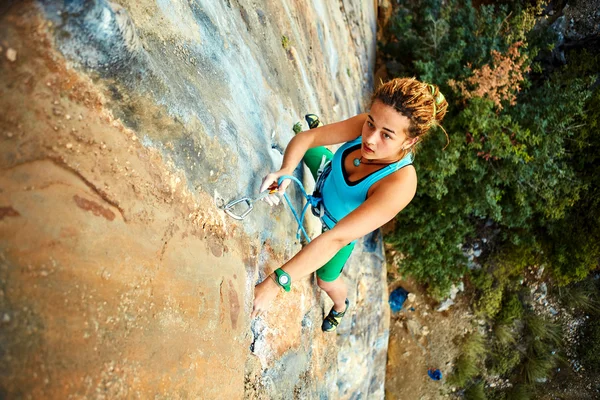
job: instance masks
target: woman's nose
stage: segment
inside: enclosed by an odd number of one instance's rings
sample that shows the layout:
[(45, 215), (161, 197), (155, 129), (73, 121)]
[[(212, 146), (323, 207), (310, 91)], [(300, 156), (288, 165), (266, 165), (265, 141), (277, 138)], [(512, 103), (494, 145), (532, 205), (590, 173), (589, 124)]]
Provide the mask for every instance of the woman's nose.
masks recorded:
[(370, 145), (375, 143), (377, 136), (377, 131), (373, 131), (369, 133), (365, 139), (366, 143)]

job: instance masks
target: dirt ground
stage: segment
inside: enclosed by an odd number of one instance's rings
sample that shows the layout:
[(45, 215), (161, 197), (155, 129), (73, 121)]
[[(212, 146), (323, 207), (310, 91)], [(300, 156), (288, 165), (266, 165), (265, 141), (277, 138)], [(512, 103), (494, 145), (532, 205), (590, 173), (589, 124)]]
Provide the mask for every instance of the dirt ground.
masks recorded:
[[(401, 311), (391, 315), (386, 381), (386, 399), (401, 400), (430, 400), (448, 398), (454, 398), (455, 388), (446, 382), (453, 368), (452, 362), (458, 357), (463, 337), (474, 330), (480, 328), (477, 320), (470, 311), (467, 297), (461, 292), (455, 297), (455, 304), (449, 310), (442, 312), (435, 311), (439, 304), (427, 296), (425, 290), (410, 279), (404, 279), (398, 272), (397, 266), (390, 263), (388, 267), (388, 283), (390, 292), (400, 286), (412, 294), (406, 301)], [(581, 366), (574, 352), (578, 344), (579, 326), (583, 317), (574, 318), (570, 310), (561, 307), (557, 301), (549, 297), (544, 306), (536, 305), (538, 313), (552, 319), (548, 307), (555, 307), (560, 313), (556, 320), (563, 328), (563, 338), (567, 345), (565, 358), (555, 367), (555, 372), (547, 383), (540, 384), (532, 398), (540, 400), (587, 400), (598, 399), (599, 377)], [(441, 381), (432, 381), (427, 375), (427, 368), (439, 368), (444, 376)], [(534, 281), (529, 285), (533, 294), (540, 281)], [(387, 261), (394, 260), (388, 251)]]
[[(449, 397), (453, 388), (445, 382), (453, 367), (452, 361), (458, 356), (459, 347), (462, 337), (473, 329), (473, 316), (459, 293), (455, 300), (456, 304), (447, 311), (436, 312), (437, 302), (427, 296), (424, 289), (410, 279), (403, 278), (397, 271), (397, 267), (388, 263), (388, 284), (390, 293), (400, 286), (415, 296), (409, 295), (400, 312), (391, 314), (386, 381), (386, 400), (432, 400)], [(429, 368), (439, 369), (444, 377), (439, 381), (434, 381), (426, 374)], [(388, 262), (393, 258), (388, 254)]]

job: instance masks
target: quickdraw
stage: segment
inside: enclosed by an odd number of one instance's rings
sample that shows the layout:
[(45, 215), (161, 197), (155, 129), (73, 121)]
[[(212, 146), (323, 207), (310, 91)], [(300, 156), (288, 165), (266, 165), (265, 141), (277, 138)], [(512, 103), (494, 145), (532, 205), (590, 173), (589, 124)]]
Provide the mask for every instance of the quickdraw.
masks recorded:
[[(227, 204), (222, 208), (224, 212), (233, 218), (240, 221), (244, 219), (253, 209), (253, 204), (256, 202), (269, 195), (277, 192), (277, 188), (273, 190), (266, 190), (262, 192), (255, 198), (249, 197), (245, 197), (232, 201)], [(236, 214), (234, 211), (234, 207), (241, 203), (245, 203), (247, 207), (245, 211), (240, 214)]]
[[(308, 195), (300, 181), (296, 178), (290, 175), (284, 175), (279, 178), (278, 185), (280, 185), (284, 180), (289, 179), (298, 185), (303, 195), (307, 201), (299, 216), (286, 193), (282, 194), (291, 210), (295, 218), (298, 223), (297, 238), (299, 238), (301, 233), (303, 234), (307, 242), (311, 241), (303, 226), (303, 221), (305, 217), (308, 207), (311, 206), (314, 214), (322, 219), (323, 214), (324, 216), (324, 208), (322, 202), (322, 198), (318, 195)], [(277, 192), (277, 189), (269, 190), (269, 189), (262, 192), (255, 198), (245, 197), (232, 201), (223, 207), (224, 212), (236, 220), (243, 220), (253, 209), (253, 203), (269, 195)], [(232, 210), (237, 204), (245, 203), (247, 207), (244, 212), (237, 214)], [(336, 220), (330, 217), (334, 221)]]

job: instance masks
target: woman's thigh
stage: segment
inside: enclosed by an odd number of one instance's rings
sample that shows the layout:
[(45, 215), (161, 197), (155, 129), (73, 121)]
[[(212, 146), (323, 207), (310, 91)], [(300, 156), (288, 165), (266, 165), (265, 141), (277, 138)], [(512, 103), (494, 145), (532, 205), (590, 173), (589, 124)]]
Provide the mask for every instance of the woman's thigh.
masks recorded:
[(346, 262), (350, 256), (353, 250), (355, 245), (354, 243), (350, 243), (344, 247), (327, 263), (322, 267), (317, 270), (317, 275), (322, 281), (329, 282), (333, 281), (339, 277), (344, 267)]
[(325, 162), (330, 161), (333, 157), (333, 153), (328, 149), (322, 146), (309, 149), (304, 155), (303, 160), (310, 170), (312, 175), (315, 180), (317, 179), (317, 173), (323, 161), (323, 157), (325, 157)]

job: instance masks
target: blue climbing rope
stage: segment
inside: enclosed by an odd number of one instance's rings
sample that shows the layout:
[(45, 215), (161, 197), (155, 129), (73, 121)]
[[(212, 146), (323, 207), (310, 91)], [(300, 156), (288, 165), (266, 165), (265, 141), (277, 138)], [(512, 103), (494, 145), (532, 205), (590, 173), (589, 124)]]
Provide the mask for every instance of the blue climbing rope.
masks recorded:
[(323, 200), (319, 197), (307, 194), (302, 183), (298, 179), (293, 176), (289, 175), (285, 175), (280, 177), (278, 181), (279, 186), (284, 180), (289, 179), (298, 185), (303, 195), (307, 201), (299, 217), (297, 212), (293, 206), (286, 192), (284, 192), (283, 196), (291, 210), (297, 222), (299, 227), (297, 231), (297, 238), (300, 238), (300, 233), (302, 233), (309, 244), (311, 240), (308, 235), (303, 226), (303, 222), (306, 214), (306, 212), (309, 206), (318, 207), (319, 202)]

